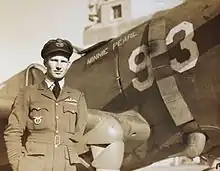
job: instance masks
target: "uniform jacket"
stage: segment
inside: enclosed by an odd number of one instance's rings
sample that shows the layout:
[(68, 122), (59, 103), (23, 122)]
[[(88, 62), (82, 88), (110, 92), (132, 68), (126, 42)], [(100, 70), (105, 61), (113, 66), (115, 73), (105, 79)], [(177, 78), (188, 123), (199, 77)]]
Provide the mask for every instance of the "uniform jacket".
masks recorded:
[[(68, 170), (74, 171), (75, 167), (75, 163), (77, 163), (77, 154), (83, 153), (84, 148), (78, 148), (78, 143), (69, 139), (72, 137), (79, 137), (83, 135), (85, 129), (87, 118), (87, 105), (83, 93), (80, 92), (65, 85), (57, 100), (47, 86), (44, 80), (39, 84), (33, 85), (26, 87), (21, 91), (19, 93), (14, 102), (10, 116), (9, 115), (8, 125), (5, 131), (4, 136), (6, 144), (9, 161), (14, 171), (70, 171)], [(22, 138), (25, 131), (27, 135), (27, 138), (24, 145), (22, 145)]]

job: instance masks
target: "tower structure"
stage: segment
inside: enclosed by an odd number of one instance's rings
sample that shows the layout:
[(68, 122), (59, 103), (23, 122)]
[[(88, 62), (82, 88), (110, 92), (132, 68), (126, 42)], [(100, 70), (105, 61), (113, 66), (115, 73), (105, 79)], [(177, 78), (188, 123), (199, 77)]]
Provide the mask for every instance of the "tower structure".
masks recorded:
[(131, 11), (131, 0), (90, 0), (89, 5), (89, 20), (91, 21), (90, 25), (86, 26), (83, 33), (83, 42), (85, 46), (88, 46), (101, 41), (107, 40), (110, 38), (116, 37), (127, 30), (132, 27), (131, 18), (132, 20)]

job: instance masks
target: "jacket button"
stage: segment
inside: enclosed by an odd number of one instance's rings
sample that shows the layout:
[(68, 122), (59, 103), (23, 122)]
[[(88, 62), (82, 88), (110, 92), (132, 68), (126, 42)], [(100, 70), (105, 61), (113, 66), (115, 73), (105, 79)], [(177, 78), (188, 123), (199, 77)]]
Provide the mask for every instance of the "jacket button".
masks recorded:
[(56, 116), (57, 121), (59, 118), (59, 116)]
[(56, 106), (58, 106), (58, 103), (56, 103)]

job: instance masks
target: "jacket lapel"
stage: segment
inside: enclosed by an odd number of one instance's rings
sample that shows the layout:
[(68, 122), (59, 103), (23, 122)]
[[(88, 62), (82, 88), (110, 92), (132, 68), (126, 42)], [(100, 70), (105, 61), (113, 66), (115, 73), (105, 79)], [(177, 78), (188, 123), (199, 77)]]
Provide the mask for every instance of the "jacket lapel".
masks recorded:
[(52, 92), (47, 86), (46, 82), (43, 80), (38, 86), (38, 90), (40, 90), (42, 95), (43, 95), (51, 99), (56, 100), (56, 98), (54, 96)]
[(66, 85), (64, 85), (64, 86), (57, 100), (57, 101), (61, 101), (66, 99), (69, 98), (71, 93), (72, 93), (72, 89)]

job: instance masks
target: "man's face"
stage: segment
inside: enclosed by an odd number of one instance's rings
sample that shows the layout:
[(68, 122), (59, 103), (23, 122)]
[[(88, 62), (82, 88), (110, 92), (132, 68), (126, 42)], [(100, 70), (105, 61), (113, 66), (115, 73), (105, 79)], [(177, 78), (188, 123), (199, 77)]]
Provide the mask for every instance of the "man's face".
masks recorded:
[(45, 66), (47, 67), (47, 73), (48, 77), (52, 79), (53, 80), (61, 80), (65, 75), (68, 69), (69, 64), (69, 60), (66, 58), (62, 56), (55, 56), (48, 58), (49, 59), (45, 62)]

